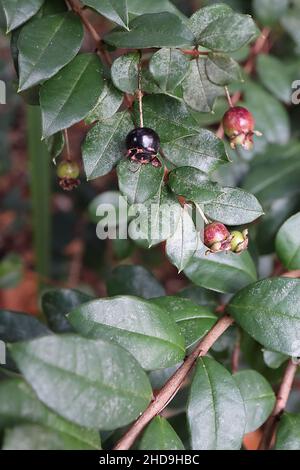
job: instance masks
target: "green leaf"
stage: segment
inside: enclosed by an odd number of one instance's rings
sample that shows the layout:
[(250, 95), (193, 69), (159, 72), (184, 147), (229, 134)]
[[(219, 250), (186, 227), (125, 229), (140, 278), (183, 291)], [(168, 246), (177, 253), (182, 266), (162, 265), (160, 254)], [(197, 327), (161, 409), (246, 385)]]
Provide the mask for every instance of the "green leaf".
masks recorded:
[(261, 23), (265, 25), (272, 25), (277, 22), (283, 16), (287, 9), (289, 5), (289, 0), (253, 0), (253, 5), (254, 13)]
[(186, 106), (183, 102), (161, 94), (144, 97), (143, 102), (144, 120), (148, 126), (154, 129), (158, 134), (162, 143), (171, 142), (179, 138), (198, 134), (199, 130), (199, 126)]
[(96, 121), (102, 121), (111, 118), (119, 109), (123, 101), (123, 94), (113, 86), (113, 84), (109, 82), (105, 82), (104, 88), (97, 102), (95, 107), (89, 113), (85, 119), (86, 124), (90, 124)]
[(186, 348), (193, 347), (198, 341), (204, 337), (216, 322), (217, 318), (209, 309), (198, 305), (187, 299), (173, 296), (166, 296), (154, 299), (151, 301), (162, 307), (172, 316), (180, 330), (182, 335), (185, 339)]
[(239, 188), (220, 188), (220, 192), (214, 200), (205, 205), (204, 210), (206, 215), (210, 218), (221, 222), (228, 225), (241, 225), (250, 223), (263, 215), (263, 210), (255, 196)]
[(179, 167), (191, 167), (196, 168), (205, 173), (209, 173), (217, 169), (221, 165), (228, 162), (228, 158), (224, 144), (225, 143), (212, 132), (204, 129), (199, 129), (197, 134), (190, 137), (179, 138), (172, 142), (162, 144), (163, 151), (169, 161)]
[(288, 357), (289, 356), (273, 351), (264, 349), (263, 352), (263, 358), (266, 365), (270, 368), (274, 369), (278, 369), (283, 363), (287, 361)]
[(252, 432), (259, 428), (267, 419), (270, 415), (275, 404), (275, 396), (271, 386), (263, 376), (254, 370), (245, 370), (235, 373), (233, 377), (241, 393), (244, 402), (246, 417), (246, 423), (245, 434)]
[(296, 279), (280, 278), (273, 278), (260, 281), (245, 288), (236, 294), (230, 302), (229, 307), (229, 311), (236, 320), (247, 333), (266, 348), (293, 356), (300, 356), (300, 348), (299, 332), (300, 324), (300, 281)]
[(235, 60), (228, 56), (224, 54), (216, 53), (210, 53), (206, 62), (206, 72), (207, 76), (211, 82), (215, 84), (220, 86), (224, 86), (236, 81), (242, 81), (242, 76), (239, 64)]
[(290, 136), (290, 125), (288, 113), (284, 107), (280, 102), (258, 85), (253, 83), (247, 83), (245, 90), (245, 97), (244, 104), (253, 114), (256, 121), (256, 128), (263, 133), (264, 138), (270, 143), (275, 143), (283, 145), (288, 143)]
[(188, 200), (198, 202), (209, 202), (215, 199), (219, 193), (219, 189), (218, 185), (207, 180), (207, 175), (198, 169), (187, 166), (188, 167), (179, 167), (169, 173), (168, 183), (173, 192), (178, 195), (183, 196)]
[(73, 289), (51, 289), (43, 294), (41, 299), (42, 309), (47, 319), (48, 324), (52, 331), (56, 333), (62, 333), (69, 332), (72, 330), (71, 326), (66, 317), (66, 314), (79, 305), (92, 299), (92, 296)]
[(130, 295), (137, 296), (148, 299), (165, 295), (165, 291), (162, 285), (157, 280), (152, 273), (142, 266), (136, 265), (122, 265), (115, 268), (112, 272), (107, 282), (107, 291), (109, 296), (124, 295)]
[[(81, 46), (83, 39), (84, 32), (82, 24), (78, 16), (71, 12), (43, 17), (31, 22), (23, 28), (18, 39), (19, 59), (19, 91), (23, 91), (52, 77), (75, 57)], [(60, 46), (63, 42), (63, 47)]]
[(121, 56), (116, 59), (113, 63), (111, 69), (111, 77), (114, 84), (118, 89), (122, 91), (127, 93), (134, 94), (138, 88), (138, 66), (140, 57), (138, 52), (133, 52)]
[(65, 145), (65, 141), (63, 133), (61, 131), (57, 133), (46, 139), (45, 140), (46, 145), (49, 153), (53, 160), (55, 161), (60, 155), (63, 151)]
[(288, 158), (285, 158), (272, 161), (272, 171), (270, 171), (270, 162), (268, 161), (259, 163), (251, 168), (243, 183), (243, 187), (248, 191), (256, 196), (263, 205), (270, 202), (283, 198), (287, 198), (299, 193), (300, 165), (299, 155)]
[(207, 58), (202, 58), (192, 60), (189, 71), (182, 83), (183, 89), (183, 97), (185, 102), (193, 109), (200, 112), (212, 112), (216, 98), (224, 95), (224, 88), (216, 85), (209, 80), (206, 71)]
[(198, 234), (191, 213), (192, 212), (186, 204), (181, 211), (181, 216), (179, 219), (176, 230), (171, 237), (167, 239), (166, 246), (166, 253), (169, 259), (177, 268), (179, 273), (185, 268), (194, 254), (198, 246)]
[(187, 412), (193, 450), (238, 450), (241, 448), (245, 425), (245, 415), (243, 401), (239, 389), (230, 373), (220, 364), (213, 359), (207, 357), (198, 359), (194, 376), (191, 387)]
[(284, 15), (281, 19), (281, 24), (286, 32), (289, 34), (294, 41), (296, 45), (296, 53), (299, 54), (300, 52), (300, 31), (299, 27), (300, 23), (300, 9), (296, 7), (294, 8), (290, 8)]
[(153, 55), (149, 64), (149, 69), (155, 81), (164, 92), (170, 92), (174, 91), (184, 78), (188, 71), (190, 65), (190, 61), (186, 55), (175, 49), (162, 48)]
[(78, 307), (69, 314), (68, 318), (73, 327), (83, 336), (94, 339), (103, 339), (109, 341), (113, 340), (132, 354), (139, 362), (144, 369), (151, 370), (169, 367), (178, 363), (184, 358), (185, 351), (184, 340), (174, 322), (167, 312), (149, 301), (142, 300), (136, 297), (126, 296), (113, 297), (115, 298), (94, 300)]
[(276, 251), (278, 256), (280, 260), (287, 269), (288, 270), (295, 270), (300, 269), (300, 241), (299, 237), (300, 229), (300, 212), (299, 212), (287, 220), (280, 229), (277, 235), (276, 240)]
[(287, 104), (291, 104), (291, 96), (292, 92), (291, 87), (291, 79), (289, 74), (284, 63), (275, 57), (270, 55), (264, 54), (260, 54), (257, 59), (257, 70), (259, 78), (263, 85), (276, 97)]
[(38, 399), (32, 390), (23, 379), (16, 378), (10, 380), (2, 381), (0, 385), (0, 427), (5, 428), (27, 423), (44, 426), (50, 431), (60, 433), (62, 438), (63, 444), (67, 436), (74, 439), (74, 445), (77, 440), (77, 448), (86, 449), (101, 449), (99, 434), (97, 431), (92, 430), (78, 426), (62, 418), (54, 413), (41, 402)]
[(108, 430), (123, 426), (134, 420), (145, 409), (151, 398), (151, 388), (146, 375), (133, 357), (119, 346), (110, 342), (88, 340), (80, 337), (71, 335), (61, 336), (54, 335), (28, 342), (15, 344), (9, 347), (13, 357), (26, 380), (32, 387), (41, 401), (61, 416), (73, 422), (86, 427)]
[(102, 76), (102, 66), (96, 54), (80, 54), (67, 65), (57, 74), (42, 85), (40, 93), (40, 100), (42, 112), (43, 128), (43, 136), (48, 137), (65, 128), (69, 127), (84, 118), (95, 105), (101, 94), (103, 89), (104, 83)]
[(132, 239), (138, 239), (147, 240), (150, 247), (159, 243), (169, 238), (175, 232), (181, 212), (181, 207), (179, 203), (172, 193), (163, 185), (161, 185), (157, 193), (153, 198), (148, 200), (145, 204), (137, 204), (130, 207), (129, 214), (136, 217), (130, 222), (129, 229), (129, 234)]
[(7, 310), (0, 310), (0, 339), (6, 343), (22, 341), (42, 336), (46, 336), (51, 334), (50, 330), (41, 322), (31, 315), (19, 312), (15, 312)]
[(0, 289), (5, 289), (15, 287), (18, 285), (22, 278), (23, 274), (23, 263), (21, 258), (17, 254), (13, 254), (6, 255), (0, 262)]
[(143, 3), (139, 0), (127, 0), (128, 10), (130, 14), (134, 16), (138, 16), (144, 14), (151, 13), (170, 12), (175, 14), (181, 17), (185, 17), (175, 6), (171, 1), (167, 0), (143, 0)]
[(175, 294), (181, 298), (192, 300), (191, 301), (195, 304), (202, 307), (205, 307), (211, 310), (215, 311), (218, 305), (218, 299), (217, 294), (213, 292), (200, 287), (195, 286), (191, 285), (179, 291), (179, 292)]
[(251, 16), (247, 15), (234, 13), (231, 8), (223, 4), (219, 4), (206, 7), (199, 10), (190, 18), (189, 23), (190, 27), (194, 34), (196, 39), (194, 43), (215, 51), (226, 52), (236, 51), (256, 38), (259, 32)]
[(82, 150), (82, 156), (86, 175), (88, 180), (94, 179), (109, 173), (121, 158), (124, 157), (125, 151), (125, 146), (124, 144), (126, 136), (133, 126), (130, 115), (127, 111), (115, 114), (113, 117), (102, 122), (97, 123), (87, 134)]
[(158, 47), (180, 47), (193, 44), (193, 34), (183, 21), (179, 17), (172, 13), (166, 12), (141, 15), (130, 22), (130, 28), (128, 32), (116, 29), (104, 37), (107, 43), (117, 47), (140, 49)]
[(110, 20), (115, 23), (128, 30), (128, 15), (127, 0), (82, 0), (83, 4), (92, 8), (102, 15)]
[(207, 248), (203, 245), (197, 252), (189, 264), (184, 271), (187, 277), (195, 284), (202, 287), (219, 292), (226, 293), (232, 293), (253, 282), (257, 279), (256, 270), (253, 261), (248, 252), (237, 255), (233, 253), (228, 253), (206, 254)]
[(96, 450), (89, 445), (84, 443), (79, 439), (59, 431), (54, 431), (44, 426), (28, 424), (23, 424), (10, 429), (5, 430), (2, 449), (5, 450), (50, 450)]
[(162, 184), (164, 174), (164, 170), (163, 166), (158, 168), (153, 166), (151, 163), (147, 164), (141, 164), (137, 162), (133, 162), (127, 158), (120, 162), (117, 168), (119, 187), (123, 195), (127, 197), (129, 204), (133, 204), (137, 203), (141, 204), (153, 197), (159, 190)]
[(300, 415), (298, 414), (284, 413), (280, 420), (277, 432), (275, 447), (276, 450), (300, 450)]
[(7, 24), (7, 33), (15, 29), (35, 15), (43, 4), (44, 0), (10, 0), (8, 1), (1, 2), (2, 6), (5, 16)]
[(143, 434), (140, 442), (138, 446), (138, 450), (166, 450), (170, 451), (179, 450), (184, 450), (183, 444), (173, 428), (168, 422), (167, 420), (161, 417), (157, 416), (151, 422), (146, 428)]

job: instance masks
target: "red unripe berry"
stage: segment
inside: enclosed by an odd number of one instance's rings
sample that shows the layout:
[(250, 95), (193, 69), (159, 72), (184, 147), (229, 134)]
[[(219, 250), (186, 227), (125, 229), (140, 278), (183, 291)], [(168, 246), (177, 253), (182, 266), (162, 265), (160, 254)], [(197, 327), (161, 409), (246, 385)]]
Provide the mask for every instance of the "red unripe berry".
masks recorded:
[(214, 222), (207, 225), (204, 230), (204, 244), (209, 248), (211, 252), (227, 251), (230, 250), (231, 246), (230, 242), (231, 240), (230, 232), (229, 231), (224, 224), (218, 222)]
[(231, 107), (225, 114), (223, 118), (223, 126), (225, 134), (231, 140), (231, 145), (234, 149), (238, 145), (242, 145), (245, 149), (250, 150), (253, 145), (253, 135), (255, 134), (259, 136), (261, 133), (255, 130), (255, 121), (253, 116), (246, 108), (242, 107)]

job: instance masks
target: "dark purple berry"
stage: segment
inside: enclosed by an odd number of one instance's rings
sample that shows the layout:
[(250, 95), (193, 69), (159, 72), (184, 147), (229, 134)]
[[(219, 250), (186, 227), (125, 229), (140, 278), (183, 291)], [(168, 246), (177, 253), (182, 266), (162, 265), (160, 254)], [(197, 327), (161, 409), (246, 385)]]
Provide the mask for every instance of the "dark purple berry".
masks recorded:
[(158, 134), (152, 129), (143, 127), (145, 128), (138, 128), (134, 129), (127, 135), (126, 140), (126, 144), (127, 150), (138, 149), (146, 152), (152, 154), (157, 154), (159, 150), (160, 144), (160, 140)]

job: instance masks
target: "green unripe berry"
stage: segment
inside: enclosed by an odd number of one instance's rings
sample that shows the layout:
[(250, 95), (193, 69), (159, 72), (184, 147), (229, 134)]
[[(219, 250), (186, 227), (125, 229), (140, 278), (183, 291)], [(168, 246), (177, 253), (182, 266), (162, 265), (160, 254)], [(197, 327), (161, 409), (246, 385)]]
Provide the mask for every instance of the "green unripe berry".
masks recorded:
[(61, 179), (67, 178), (68, 179), (74, 179), (78, 178), (80, 171), (78, 164), (75, 162), (65, 161), (63, 161), (58, 165), (57, 170), (57, 176)]

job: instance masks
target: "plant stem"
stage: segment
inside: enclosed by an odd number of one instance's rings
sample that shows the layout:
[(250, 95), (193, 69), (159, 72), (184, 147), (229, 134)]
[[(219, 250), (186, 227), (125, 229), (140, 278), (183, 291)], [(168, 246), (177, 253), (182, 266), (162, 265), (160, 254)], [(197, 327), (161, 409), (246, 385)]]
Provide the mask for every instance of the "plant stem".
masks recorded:
[(195, 203), (194, 203), (196, 208), (200, 214), (201, 218), (202, 218), (206, 225), (209, 224), (209, 220), (208, 220), (199, 204)]
[(64, 129), (64, 137), (65, 141), (66, 149), (67, 160), (70, 161), (71, 161), (71, 159), (70, 144), (69, 139), (68, 130), (66, 129)]
[(35, 106), (27, 106), (27, 122), (28, 150), (30, 161), (31, 189), (33, 232), (36, 266), (36, 271), (42, 278), (49, 277), (51, 242), (50, 237), (51, 229), (50, 206), (50, 156), (47, 150), (45, 143), (41, 141), (41, 119), (40, 108)]
[(138, 89), (136, 94), (137, 94), (139, 108), (139, 112), (140, 126), (142, 128), (144, 127), (143, 112), (142, 97), (143, 99), (142, 84), (142, 69), (141, 56), (141, 52), (140, 54), (140, 58), (138, 66)]
[(223, 87), (225, 88), (225, 92), (229, 106), (230, 106), (232, 109), (234, 105), (233, 104), (229, 91), (227, 86)]
[(238, 327), (237, 331), (237, 335), (235, 343), (234, 348), (231, 359), (231, 366), (232, 372), (233, 374), (237, 372), (238, 372), (239, 368), (240, 355), (241, 349), (241, 333)]
[(114, 448), (114, 450), (127, 450), (132, 446), (136, 439), (148, 423), (164, 409), (176, 394), (199, 357), (206, 355), (210, 348), (225, 331), (233, 324), (234, 321), (230, 316), (226, 315), (221, 318), (198, 344), (191, 354), (187, 357), (181, 366), (159, 391), (148, 407), (143, 413), (135, 422), (121, 439)]
[(275, 405), (273, 411), (271, 415), (265, 424), (264, 431), (258, 450), (267, 450), (271, 447), (274, 436), (276, 432), (277, 426), (281, 416), (285, 408), (290, 394), (297, 370), (299, 363), (291, 359), (290, 359), (287, 366), (283, 379), (278, 392)]

